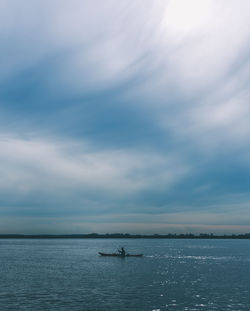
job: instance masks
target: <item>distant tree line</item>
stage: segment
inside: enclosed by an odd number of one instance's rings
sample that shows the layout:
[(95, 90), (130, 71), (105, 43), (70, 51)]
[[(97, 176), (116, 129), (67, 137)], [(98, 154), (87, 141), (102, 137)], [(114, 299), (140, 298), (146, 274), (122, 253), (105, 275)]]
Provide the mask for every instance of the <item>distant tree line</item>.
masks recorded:
[(228, 235), (230, 234), (219, 235), (211, 233), (201, 233), (197, 235), (191, 233), (183, 234), (158, 234), (146, 235), (142, 234), (116, 233), (108, 233), (104, 234), (93, 233), (89, 234), (76, 234), (66, 235), (62, 234), (58, 235), (46, 234), (26, 235), (20, 234), (0, 234), (0, 239), (143, 239), (201, 239), (250, 239), (250, 233), (240, 234), (234, 234)]

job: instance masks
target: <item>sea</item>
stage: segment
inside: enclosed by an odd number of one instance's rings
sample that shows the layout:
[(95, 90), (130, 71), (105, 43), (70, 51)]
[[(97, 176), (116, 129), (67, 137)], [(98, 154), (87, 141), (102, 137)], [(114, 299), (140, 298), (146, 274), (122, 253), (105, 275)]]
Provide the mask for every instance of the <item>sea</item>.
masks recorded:
[[(47, 310), (71, 311), (76, 310), (88, 311), (103, 310), (125, 311), (202, 310), (233, 310), (237, 311), (250, 310), (250, 240), (212, 239), (0, 239), (0, 310), (30, 310), (34, 311)], [(124, 247), (130, 254), (143, 253), (143, 257), (139, 258), (133, 257), (122, 258), (116, 257), (102, 257), (98, 255), (99, 251), (110, 253), (115, 252), (119, 247)]]

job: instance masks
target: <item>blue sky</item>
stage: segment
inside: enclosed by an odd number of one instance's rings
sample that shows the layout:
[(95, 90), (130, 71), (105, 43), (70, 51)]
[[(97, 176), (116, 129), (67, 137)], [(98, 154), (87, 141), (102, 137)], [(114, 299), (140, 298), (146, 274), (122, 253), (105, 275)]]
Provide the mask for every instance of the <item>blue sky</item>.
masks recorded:
[(54, 0), (32, 1), (4, 0), (0, 4), (0, 208), (0, 233), (53, 233), (124, 232), (139, 233), (198, 232), (232, 233), (250, 232), (250, 145), (249, 140), (250, 122), (250, 49), (249, 0), (221, 0), (153, 0), (106, 1)]

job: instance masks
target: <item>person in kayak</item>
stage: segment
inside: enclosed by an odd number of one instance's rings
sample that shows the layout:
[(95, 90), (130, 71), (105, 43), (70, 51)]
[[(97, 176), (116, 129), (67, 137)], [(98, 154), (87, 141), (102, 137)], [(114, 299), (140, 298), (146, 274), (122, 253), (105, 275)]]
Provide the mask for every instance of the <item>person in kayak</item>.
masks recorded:
[(123, 258), (124, 256), (125, 258), (126, 254), (125, 250), (122, 246), (120, 251), (119, 249), (118, 251)]

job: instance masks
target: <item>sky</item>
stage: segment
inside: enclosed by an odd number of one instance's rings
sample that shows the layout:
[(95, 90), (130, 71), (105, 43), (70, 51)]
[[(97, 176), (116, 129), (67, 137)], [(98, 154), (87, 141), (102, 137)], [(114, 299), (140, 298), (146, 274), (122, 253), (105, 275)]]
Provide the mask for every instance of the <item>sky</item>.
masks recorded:
[(103, 233), (123, 232), (148, 234), (155, 233), (250, 233), (250, 37), (250, 0), (108, 0), (104, 1), (92, 0), (1, 0), (0, 7), (0, 233), (46, 234)]

